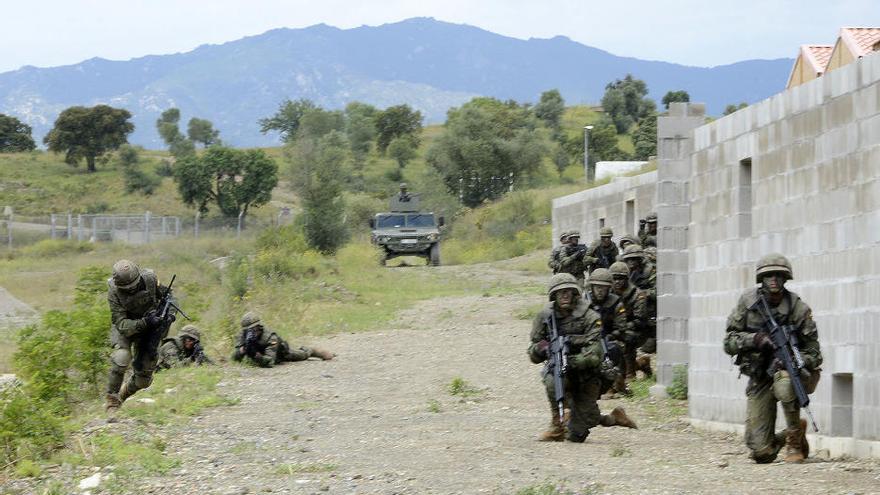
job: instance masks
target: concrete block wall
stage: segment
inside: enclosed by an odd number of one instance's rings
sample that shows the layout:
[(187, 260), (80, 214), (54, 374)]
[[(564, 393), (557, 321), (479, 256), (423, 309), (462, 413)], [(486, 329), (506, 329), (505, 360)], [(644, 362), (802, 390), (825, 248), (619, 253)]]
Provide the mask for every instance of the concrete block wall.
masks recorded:
[(690, 218), (687, 235), (689, 308), (688, 313), (690, 416), (702, 424), (741, 424), (745, 418), (744, 379), (737, 379), (738, 372), (721, 348), (726, 317), (742, 291), (754, 285), (754, 262), (764, 254), (775, 250), (786, 254), (793, 263), (795, 279), (787, 284), (813, 308), (825, 360), (822, 379), (813, 398), (813, 409), (822, 434), (816, 441), (852, 455), (880, 455), (880, 279), (880, 54), (874, 54), (694, 130), (688, 193)]
[(613, 229), (615, 243), (625, 234), (636, 235), (638, 230), (638, 220), (654, 210), (656, 202), (657, 180), (657, 172), (654, 171), (630, 177), (618, 177), (608, 184), (554, 199), (552, 209), (552, 228), (554, 245), (558, 245), (559, 234), (564, 231), (575, 229), (580, 230), (582, 243), (588, 244), (599, 237), (600, 223)]

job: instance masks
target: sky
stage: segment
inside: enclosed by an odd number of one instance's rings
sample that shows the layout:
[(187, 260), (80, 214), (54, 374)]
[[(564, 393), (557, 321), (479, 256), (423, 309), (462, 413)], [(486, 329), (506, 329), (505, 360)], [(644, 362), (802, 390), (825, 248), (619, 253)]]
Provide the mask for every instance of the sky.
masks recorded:
[(73, 64), (96, 56), (119, 61), (150, 54), (163, 54), (188, 51), (200, 45), (220, 43), (282, 27), (297, 28), (322, 23), (342, 28), (383, 24), (420, 16), (449, 22), (473, 25), (500, 34), (523, 39), (562, 36), (618, 55), (701, 66), (721, 65), (754, 58), (794, 58), (801, 43), (834, 44), (840, 26), (880, 26), (880, 0), (602, 0), (271, 0), (32, 0), (23, 2), (0, 0), (0, 73), (28, 65), (43, 67)]

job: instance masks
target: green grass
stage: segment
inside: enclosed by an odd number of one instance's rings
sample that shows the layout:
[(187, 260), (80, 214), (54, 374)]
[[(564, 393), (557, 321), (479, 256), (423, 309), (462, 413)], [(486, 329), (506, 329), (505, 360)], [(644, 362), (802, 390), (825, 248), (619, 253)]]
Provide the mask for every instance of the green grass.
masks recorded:
[(545, 483), (538, 484), (522, 488), (516, 491), (514, 495), (590, 495), (599, 493), (600, 485), (596, 484), (576, 491), (565, 487), (564, 484), (558, 483), (545, 482)]
[(435, 399), (432, 399), (428, 401), (427, 410), (429, 412), (436, 413), (440, 413), (442, 410), (440, 402)]
[(650, 395), (650, 387), (656, 384), (656, 377), (654, 376), (648, 378), (640, 378), (628, 382), (628, 385), (633, 394), (625, 399), (632, 401), (637, 401), (648, 398)]
[(529, 321), (533, 320), (538, 313), (545, 307), (545, 302), (540, 304), (536, 304), (523, 308), (522, 308), (515, 313), (515, 316), (517, 319)]
[[(153, 424), (163, 424), (174, 421), (184, 420), (196, 415), (206, 408), (238, 404), (238, 399), (226, 397), (216, 391), (216, 387), (223, 377), (221, 369), (206, 367), (188, 367), (165, 370), (156, 374), (153, 384), (147, 389), (141, 391), (120, 410), (122, 415)], [(155, 402), (144, 403), (137, 399), (151, 399)]]
[(455, 396), (463, 398), (472, 398), (482, 396), (483, 391), (469, 383), (464, 379), (460, 377), (454, 377), (446, 387), (449, 394)]

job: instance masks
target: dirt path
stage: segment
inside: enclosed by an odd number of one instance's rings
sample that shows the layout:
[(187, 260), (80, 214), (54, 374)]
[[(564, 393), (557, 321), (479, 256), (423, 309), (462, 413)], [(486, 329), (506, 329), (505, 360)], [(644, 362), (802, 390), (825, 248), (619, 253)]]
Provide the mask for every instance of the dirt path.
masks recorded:
[[(525, 354), (531, 322), (516, 315), (542, 301), (538, 295), (521, 294), (491, 297), (473, 296), (428, 300), (401, 314), (386, 332), (339, 335), (316, 343), (338, 352), (336, 361), (287, 364), (270, 370), (231, 367), (223, 392), (241, 398), (239, 405), (210, 410), (187, 426), (170, 430), (168, 451), (182, 458), (183, 465), (165, 476), (145, 479), (130, 487), (132, 493), (179, 494), (310, 493), (400, 494), (509, 493), (549, 481), (590, 493), (880, 493), (880, 464), (871, 460), (818, 462), (795, 466), (778, 463), (759, 467), (749, 461), (739, 437), (693, 431), (684, 420), (681, 404), (649, 399), (621, 402), (642, 427), (638, 431), (619, 428), (595, 428), (585, 444), (535, 442), (534, 438), (548, 422), (548, 407), (538, 375), (540, 367), (530, 364)], [(458, 376), (480, 391), (466, 398), (449, 394), (447, 385)], [(494, 268), (461, 268), (458, 276), (505, 276)], [(511, 275), (515, 281), (534, 285), (534, 277)], [(608, 412), (617, 401), (602, 401), (601, 408)]]

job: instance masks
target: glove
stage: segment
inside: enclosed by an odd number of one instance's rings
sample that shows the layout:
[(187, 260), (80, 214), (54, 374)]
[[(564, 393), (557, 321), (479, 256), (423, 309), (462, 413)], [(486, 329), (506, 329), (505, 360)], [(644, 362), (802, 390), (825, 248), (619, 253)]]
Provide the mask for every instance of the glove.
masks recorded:
[(759, 332), (754, 335), (753, 340), (753, 344), (755, 348), (761, 351), (771, 350), (774, 348), (773, 343), (769, 335), (765, 332)]
[(545, 340), (540, 340), (536, 345), (539, 354), (543, 357), (547, 357), (549, 346), (550, 345), (549, 341)]
[(144, 321), (148, 329), (153, 330), (157, 328), (161, 325), (162, 319), (153, 311), (149, 311), (143, 318)]
[(165, 320), (169, 325), (174, 322), (176, 321), (176, 317), (174, 314), (170, 313), (166, 316)]

